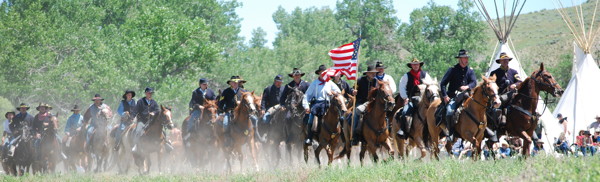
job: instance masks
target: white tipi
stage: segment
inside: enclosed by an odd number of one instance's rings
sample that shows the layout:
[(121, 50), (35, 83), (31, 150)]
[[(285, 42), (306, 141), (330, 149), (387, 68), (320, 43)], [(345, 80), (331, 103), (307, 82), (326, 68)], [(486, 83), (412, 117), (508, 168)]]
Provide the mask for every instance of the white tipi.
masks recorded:
[[(529, 76), (523, 69), (519, 59), (512, 50), (509, 45), (509, 36), (515, 24), (526, 1), (521, 1), (517, 0), (507, 4), (506, 2), (498, 4), (494, 0), (495, 13), (497, 17), (493, 19), (482, 0), (476, 0), (476, 5), (490, 27), (493, 30), (499, 41), (498, 46), (495, 50), (494, 55), (490, 61), (490, 66), (485, 75), (489, 77), (492, 72), (501, 66), (494, 61), (499, 58), (501, 52), (505, 52), (509, 57), (513, 58), (509, 63), (509, 67), (516, 70), (523, 80)], [(547, 126), (551, 123), (556, 123), (556, 119), (551, 115), (551, 111), (546, 106), (544, 102), (540, 99), (537, 106), (536, 112), (541, 113), (540, 122), (544, 122), (544, 125)], [(552, 138), (547, 139), (543, 134), (542, 138), (545, 142), (546, 148), (550, 148), (552, 142)], [(503, 5), (504, 11), (499, 10), (499, 5)], [(501, 12), (503, 12), (503, 17), (499, 17)], [(505, 6), (507, 5), (512, 5), (509, 7)], [(546, 127), (546, 131), (550, 128)]]
[(594, 23), (599, 1), (596, 0), (595, 7), (591, 20), (587, 25), (583, 12), (583, 8), (581, 4), (573, 7), (577, 17), (574, 19), (571, 18), (560, 1), (555, 2), (559, 6), (558, 10), (570, 30), (575, 37), (573, 71), (572, 77), (553, 114), (561, 113), (563, 116), (568, 117), (569, 124), (568, 129), (572, 134), (567, 137), (571, 142), (575, 141), (575, 137), (579, 130), (586, 130), (590, 123), (593, 122), (596, 115), (600, 114), (600, 110), (597, 104), (600, 103), (600, 98), (597, 93), (600, 91), (600, 87), (599, 83), (596, 79), (600, 78), (600, 71), (590, 52), (599, 33), (600, 29)]

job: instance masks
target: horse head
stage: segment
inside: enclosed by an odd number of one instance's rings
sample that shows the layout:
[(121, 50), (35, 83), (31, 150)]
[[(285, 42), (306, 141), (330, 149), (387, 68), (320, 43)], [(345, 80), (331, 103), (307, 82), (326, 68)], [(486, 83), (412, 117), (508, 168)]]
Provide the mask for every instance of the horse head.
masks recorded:
[(484, 81), (481, 86), (482, 86), (482, 90), (483, 94), (486, 98), (488, 101), (488, 105), (489, 103), (492, 107), (496, 108), (500, 107), (501, 103), (500, 96), (499, 98), (498, 91), (499, 87), (498, 86), (495, 81), (496, 81), (496, 76), (494, 75), (490, 77), (488, 77), (482, 76), (483, 81)]
[(215, 123), (217, 119), (217, 111), (218, 105), (217, 107), (216, 101), (212, 100), (205, 100), (204, 106), (204, 111), (203, 113), (209, 118), (209, 122), (211, 123)]
[(390, 111), (393, 109), (395, 101), (392, 95), (394, 95), (393, 94), (389, 85), (387, 82), (377, 80), (378, 84), (377, 88), (372, 89), (370, 93), (369, 94), (369, 100), (378, 103), (384, 104), (384, 110), (386, 111)]
[(536, 85), (539, 89), (551, 94), (555, 97), (561, 96), (562, 95), (564, 91), (558, 83), (550, 73), (546, 70), (545, 69), (543, 63), (540, 64), (540, 69), (534, 72), (530, 77), (534, 80)]
[(257, 107), (255, 103), (256, 98), (255, 100), (254, 92), (242, 92), (242, 95), (240, 105), (246, 108), (248, 113), (251, 114), (253, 114), (257, 112)]
[(172, 121), (172, 115), (171, 108), (167, 107), (163, 105), (161, 105), (161, 111), (158, 118), (161, 122), (162, 125), (168, 127), (166, 128), (171, 129), (175, 126), (174, 125)]
[(439, 83), (438, 85), (437, 80), (435, 80), (431, 82), (425, 82), (426, 87), (424, 92), (422, 95), (422, 97), (426, 103), (426, 105), (430, 105), (433, 101), (437, 99), (441, 99), (440, 92)]
[(286, 108), (291, 110), (291, 112), (293, 115), (298, 117), (303, 115), (305, 111), (301, 108), (302, 106), (302, 100), (304, 96), (304, 93), (300, 90), (298, 88), (287, 86), (289, 91), (287, 94), (285, 102), (285, 106)]
[(347, 112), (346, 101), (345, 97), (340, 93), (335, 93), (332, 98), (331, 102), (331, 106), (336, 109), (337, 109), (338, 113), (341, 115)]

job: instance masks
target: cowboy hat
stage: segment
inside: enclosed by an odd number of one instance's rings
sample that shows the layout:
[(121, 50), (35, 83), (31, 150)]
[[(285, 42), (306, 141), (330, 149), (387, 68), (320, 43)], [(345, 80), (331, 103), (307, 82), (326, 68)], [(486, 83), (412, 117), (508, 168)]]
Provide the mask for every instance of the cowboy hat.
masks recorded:
[(27, 104), (23, 103), (21, 103), (19, 107), (15, 108), (18, 110), (20, 110), (20, 108), (26, 108), (26, 110), (29, 110), (30, 108)]
[(246, 83), (247, 81), (242, 78), (242, 77), (238, 75), (239, 76), (235, 76), (237, 77), (241, 80), (238, 81), (241, 83)]
[(514, 58), (509, 57), (507, 54), (508, 53), (503, 52), (501, 53), (500, 54), (498, 59), (496, 59), (496, 63), (500, 63), (501, 60), (506, 60), (510, 61)]
[(202, 79), (199, 79), (199, 84), (203, 84), (208, 83), (208, 79), (204, 78), (200, 78)]
[(462, 49), (460, 50), (459, 51), (459, 52), (457, 56), (454, 57), (457, 58), (464, 58), (462, 57), (466, 58), (469, 58), (468, 53), (466, 50)]
[(306, 74), (302, 72), (301, 71), (299, 68), (293, 68), (293, 71), (287, 75), (290, 77), (294, 77), (293, 76), (298, 74), (302, 76), (303, 76)]
[(99, 95), (101, 94), (95, 94), (95, 95), (92, 99), (92, 101), (99, 100), (103, 100), (101, 101), (105, 100)]
[(12, 114), (13, 116), (17, 115), (14, 113), (16, 112), (10, 111), (6, 113), (5, 114), (5, 118), (7, 118), (8, 114)]
[(37, 108), (35, 109), (39, 111), (39, 108), (42, 107), (46, 107), (48, 111), (49, 110), (52, 110), (52, 107), (48, 104), (44, 103), (40, 103), (39, 106), (35, 107)]
[(76, 111), (80, 111), (81, 110), (78, 105), (74, 105), (73, 109), (71, 109), (72, 112)]
[(412, 68), (411, 65), (416, 64), (420, 64), (421, 68), (424, 64), (425, 63), (420, 61), (416, 58), (413, 58), (412, 61), (406, 64), (409, 68)]
[(369, 65), (367, 68), (367, 71), (365, 71), (364, 70), (363, 75), (367, 75), (365, 74), (370, 72), (371, 73), (376, 73), (378, 72), (374, 66), (373, 65)]
[(122, 97), (124, 98), (122, 99), (126, 99), (126, 95), (130, 93), (132, 94), (132, 98), (136, 96), (136, 95), (135, 91), (130, 90), (126, 90)]
[(233, 76), (225, 83), (229, 84), (231, 82), (240, 82), (241, 80), (239, 76)]
[(324, 65), (320, 65), (316, 71), (315, 69), (315, 74), (320, 75), (323, 71), (327, 70), (327, 67)]
[(381, 61), (377, 61), (375, 67), (377, 69), (381, 68), (385, 69), (388, 67), (384, 66), (384, 65)]
[(146, 87), (144, 91), (144, 93), (154, 93), (154, 89), (150, 87)]

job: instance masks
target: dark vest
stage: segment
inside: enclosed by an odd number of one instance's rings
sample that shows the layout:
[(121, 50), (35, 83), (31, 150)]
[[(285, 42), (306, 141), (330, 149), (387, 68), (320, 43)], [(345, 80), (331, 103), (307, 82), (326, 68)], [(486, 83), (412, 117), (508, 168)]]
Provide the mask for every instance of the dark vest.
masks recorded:
[[(414, 94), (419, 92), (417, 85), (414, 84), (414, 76), (408, 72), (406, 73), (408, 80), (406, 87), (406, 92), (408, 97), (410, 98), (413, 96), (414, 96), (416, 95)], [(421, 71), (419, 80), (420, 84), (424, 82), (422, 81), (425, 77), (427, 73), (428, 72), (422, 71)]]

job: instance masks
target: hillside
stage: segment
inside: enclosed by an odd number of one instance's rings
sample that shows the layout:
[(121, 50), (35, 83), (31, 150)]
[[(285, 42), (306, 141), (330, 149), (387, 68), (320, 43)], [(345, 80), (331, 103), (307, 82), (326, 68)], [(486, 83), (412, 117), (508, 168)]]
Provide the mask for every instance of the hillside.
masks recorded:
[[(557, 10), (554, 9), (550, 10), (543, 10), (520, 15), (511, 35), (511, 38), (515, 47), (513, 51), (515, 51), (526, 71), (530, 72), (538, 66), (539, 62), (543, 62), (552, 67), (556, 66), (562, 57), (573, 55), (573, 44), (574, 38)], [(584, 15), (586, 19), (586, 23), (591, 21), (595, 4), (590, 2), (582, 4)], [(490, 38), (489, 45), (490, 49), (488, 53), (492, 52), (497, 41), (493, 33), (490, 29), (488, 32)], [(574, 17), (575, 7), (569, 7), (567, 11)], [(599, 52), (597, 48), (593, 51), (593, 55), (598, 59)], [(596, 18), (596, 23), (600, 23), (600, 18)]]

